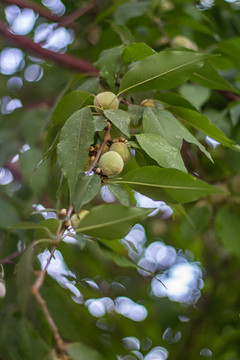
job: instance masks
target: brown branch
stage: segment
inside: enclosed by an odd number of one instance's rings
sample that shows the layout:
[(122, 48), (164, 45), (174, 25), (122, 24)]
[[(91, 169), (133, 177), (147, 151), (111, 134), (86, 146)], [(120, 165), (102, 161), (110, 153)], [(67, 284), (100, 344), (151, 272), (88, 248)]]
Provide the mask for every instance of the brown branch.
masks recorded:
[(25, 51), (45, 60), (49, 60), (61, 66), (77, 72), (88, 73), (96, 75), (98, 74), (98, 71), (91, 63), (68, 54), (63, 54), (51, 51), (43, 48), (38, 44), (34, 43), (31, 39), (24, 36), (13, 34), (4, 23), (0, 20), (0, 34), (9, 41), (13, 43), (18, 47), (23, 49)]
[(99, 2), (99, 0), (95, 0), (91, 2), (90, 2), (84, 6), (78, 9), (72, 13), (61, 18), (61, 19), (59, 22), (61, 26), (68, 27), (77, 19), (83, 15), (96, 6)]
[(104, 146), (106, 142), (106, 141), (110, 140), (110, 133), (111, 127), (111, 123), (109, 120), (107, 123), (107, 129), (102, 142), (100, 147), (97, 152), (96, 156), (87, 174), (87, 177), (90, 174), (96, 165), (98, 161)]
[(23, 249), (19, 251), (17, 251), (4, 258), (0, 260), (0, 264), (8, 263), (12, 263), (12, 261), (11, 260), (17, 257), (23, 253), (26, 249), (25, 247), (24, 249)]
[(226, 98), (232, 100), (240, 101), (240, 96), (235, 94), (230, 91), (223, 91), (219, 90), (219, 93)]

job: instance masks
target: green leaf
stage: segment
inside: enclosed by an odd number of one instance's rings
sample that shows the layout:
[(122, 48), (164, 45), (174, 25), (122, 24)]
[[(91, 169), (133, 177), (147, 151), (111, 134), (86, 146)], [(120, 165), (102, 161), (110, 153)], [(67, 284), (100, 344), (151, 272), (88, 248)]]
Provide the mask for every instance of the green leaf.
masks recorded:
[(35, 238), (38, 239), (46, 238), (55, 239), (58, 234), (59, 231), (61, 226), (61, 220), (52, 218), (48, 219), (46, 219), (41, 221), (38, 225), (40, 226), (38, 227), (36, 227)]
[(30, 297), (31, 293), (30, 289), (32, 281), (33, 273), (33, 269), (32, 265), (34, 252), (34, 248), (37, 249), (37, 246), (44, 244), (47, 244), (49, 241), (45, 239), (42, 239), (35, 242), (31, 243), (29, 247), (26, 249), (21, 257), (19, 262), (17, 265), (17, 274), (16, 278), (18, 291), (18, 299), (21, 306), (22, 311), (25, 312), (29, 297)]
[[(112, 242), (100, 240), (99, 243), (100, 248), (103, 253), (106, 257), (112, 261), (117, 265), (123, 267), (130, 267), (137, 268), (138, 266), (131, 260), (127, 258), (126, 249), (123, 244), (122, 244), (118, 241), (115, 240), (111, 241)], [(113, 246), (110, 245), (114, 244), (113, 245)]]
[(207, 88), (196, 84), (183, 84), (179, 89), (180, 94), (185, 98), (193, 105), (198, 109), (200, 109), (202, 105), (204, 105), (211, 95), (211, 91)]
[(159, 201), (161, 200), (170, 203), (178, 203), (190, 202), (213, 193), (224, 193), (224, 191), (208, 184), (207, 183), (192, 176), (176, 169), (164, 169), (154, 166), (147, 166), (142, 168), (136, 169), (129, 172), (124, 176), (122, 180), (117, 180), (111, 181), (111, 183), (126, 184), (135, 190), (155, 200)]
[(205, 206), (201, 206), (203, 207), (194, 207), (187, 213), (187, 217), (183, 220), (181, 224), (181, 228), (182, 236), (183, 240), (187, 240), (192, 239), (198, 235), (208, 224), (210, 220), (210, 213), (209, 209)]
[(140, 16), (144, 14), (149, 4), (149, 2), (147, 1), (143, 1), (141, 2), (127, 3), (122, 5), (118, 7), (114, 14), (114, 19), (117, 24), (124, 25), (132, 18)]
[(60, 164), (62, 168), (63, 173), (66, 177), (68, 181), (70, 193), (70, 197), (72, 200), (74, 193), (78, 175), (82, 170), (85, 164), (89, 150), (90, 145), (94, 142), (94, 127), (93, 118), (91, 112), (89, 108), (84, 108), (74, 113), (67, 121), (61, 131), (59, 144), (57, 148), (58, 158)]
[(98, 238), (102, 238), (108, 240), (120, 239), (124, 237), (129, 231), (131, 226), (140, 221), (144, 219), (152, 210), (147, 209), (135, 208), (127, 208), (120, 205), (112, 204), (107, 205), (100, 205), (93, 208), (82, 220), (80, 224), (80, 227), (76, 229), (77, 233), (81, 232), (81, 233)]
[(144, 108), (144, 107), (138, 105), (130, 104), (128, 107), (128, 112), (130, 116), (130, 121), (133, 126), (138, 126), (140, 121), (141, 121)]
[(190, 125), (203, 132), (207, 135), (211, 137), (213, 139), (230, 148), (235, 149), (234, 142), (233, 140), (227, 138), (223, 132), (214, 125), (212, 124), (211, 123), (207, 117), (195, 111), (189, 109), (178, 107), (169, 107), (167, 110), (179, 117), (185, 121)]
[(105, 78), (107, 81), (112, 91), (115, 92), (115, 87), (116, 79), (115, 74), (119, 72), (122, 60), (123, 45), (109, 49), (103, 51), (100, 56), (97, 62), (93, 63), (100, 71), (100, 73), (101, 77)]
[(130, 118), (129, 114), (125, 111), (120, 109), (114, 109), (110, 110), (104, 110), (104, 115), (124, 134), (128, 137), (130, 137)]
[(194, 110), (196, 110), (196, 108), (188, 101), (179, 95), (175, 93), (169, 91), (167, 92), (158, 93), (154, 94), (154, 99), (152, 100), (156, 100), (159, 101), (164, 104), (174, 106), (178, 106), (188, 108)]
[(124, 92), (131, 91), (167, 90), (183, 83), (189, 78), (191, 74), (201, 67), (209, 56), (203, 54), (186, 51), (164, 51), (144, 59), (127, 72), (122, 79), (119, 91), (120, 94)]
[(222, 208), (217, 213), (215, 220), (216, 229), (219, 236), (225, 248), (230, 252), (236, 256), (240, 258), (240, 241), (239, 237), (240, 231), (240, 217), (235, 214), (231, 212), (226, 209)]
[(132, 43), (124, 49), (123, 54), (123, 58), (124, 62), (128, 63), (142, 60), (147, 57), (153, 55), (157, 53), (150, 47), (147, 44), (143, 43)]
[(143, 127), (144, 133), (149, 133), (158, 134), (162, 136), (168, 143), (170, 145), (180, 150), (182, 146), (183, 139), (188, 142), (197, 145), (202, 152), (212, 161), (211, 155), (209, 153), (205, 148), (172, 114), (171, 115), (168, 111), (157, 108), (145, 108), (143, 116)]
[(101, 185), (101, 180), (99, 176), (97, 175), (86, 176), (85, 173), (81, 173), (78, 178), (77, 184), (76, 185), (74, 197), (73, 202), (76, 214), (77, 213), (78, 213), (82, 206), (87, 203), (91, 201), (98, 193), (100, 189)]
[[(42, 225), (43, 222), (39, 223), (37, 223), (25, 221), (26, 222), (20, 222), (13, 225), (10, 229), (10, 231), (19, 230), (32, 230), (32, 229), (36, 230), (40, 230), (44, 231), (44, 237), (54, 238), (53, 234), (47, 226)], [(55, 219), (51, 219), (51, 220), (55, 220), (59, 222), (59, 221)]]
[(179, 150), (176, 148), (168, 144), (168, 142), (161, 136), (157, 134), (151, 133), (145, 133), (137, 135), (136, 136), (138, 142), (142, 148), (152, 159), (156, 160), (159, 165), (163, 167), (170, 168), (176, 168), (183, 171), (186, 171), (186, 169)]
[(84, 107), (93, 103), (94, 96), (88, 92), (76, 90), (64, 96), (59, 102), (55, 108), (52, 115), (52, 119), (53, 125), (57, 125), (58, 124), (63, 125), (68, 118), (76, 111)]
[(42, 194), (43, 190), (47, 185), (49, 181), (49, 164), (46, 162), (37, 167), (42, 157), (42, 154), (40, 150), (36, 148), (32, 148), (24, 152), (19, 156), (19, 162), (22, 174), (24, 179), (31, 189), (35, 193), (39, 196)]
[(1, 199), (0, 200), (0, 228), (4, 228), (6, 229), (12, 226), (17, 222), (20, 221), (20, 218), (17, 211), (13, 205), (9, 202), (5, 200)]
[(107, 119), (103, 116), (96, 115), (95, 117), (94, 115), (94, 129), (95, 133), (97, 131), (102, 131), (107, 125)]
[(99, 353), (95, 350), (89, 347), (84, 344), (80, 343), (72, 343), (68, 345), (67, 344), (66, 350), (68, 354), (71, 358), (73, 360), (103, 360), (103, 359)]
[(133, 42), (135, 39), (130, 29), (125, 26), (117, 24), (114, 22), (110, 20), (108, 20), (108, 24), (109, 22), (111, 26), (114, 31), (118, 34), (120, 38), (123, 43), (129, 42)]
[(108, 184), (108, 188), (109, 190), (117, 199), (122, 205), (128, 207), (129, 205), (129, 195), (127, 191), (122, 187), (118, 185), (114, 185)]
[(235, 88), (223, 78), (221, 77), (217, 71), (213, 66), (213, 65), (208, 62), (202, 68), (197, 71), (191, 76), (191, 80), (198, 83), (203, 86), (211, 89), (215, 89), (225, 91), (231, 91), (240, 94), (240, 91)]

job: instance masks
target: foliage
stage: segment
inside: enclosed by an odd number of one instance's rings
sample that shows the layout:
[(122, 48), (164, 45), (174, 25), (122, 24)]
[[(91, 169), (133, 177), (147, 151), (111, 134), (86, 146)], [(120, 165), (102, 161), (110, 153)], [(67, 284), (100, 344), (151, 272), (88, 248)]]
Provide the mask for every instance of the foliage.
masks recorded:
[[(31, 49), (26, 48), (22, 62), (11, 74), (1, 70), (0, 159), (1, 196), (0, 201), (0, 291), (5, 285), (6, 291), (0, 299), (1, 322), (0, 337), (0, 358), (5, 360), (102, 359), (196, 359), (203, 357), (225, 360), (239, 358), (239, 272), (240, 170), (239, 161), (240, 137), (239, 108), (240, 90), (239, 3), (221, 0), (196, 2), (173, 0), (126, 1), (97, 1), (71, 23), (74, 39), (67, 51), (79, 59), (85, 59), (82, 73), (73, 74), (64, 54), (59, 54), (63, 67), (52, 57), (57, 64), (28, 55)], [(131, 157), (119, 175), (108, 178), (99, 167), (99, 157), (115, 142), (125, 142), (131, 151)], [(119, 102), (119, 109), (95, 109), (94, 97), (105, 90), (114, 93)], [(87, 3), (63, 0), (67, 14), (74, 14)], [(27, 70), (35, 64), (44, 72), (44, 76), (27, 82)], [(50, 24), (50, 20), (44, 19), (41, 10), (32, 30), (33, 38), (41, 26)], [(24, 107), (11, 109), (17, 97)], [(9, 46), (1, 42), (2, 55)], [(79, 222), (70, 222), (75, 212)], [(95, 71), (85, 71), (86, 63)], [(185, 42), (179, 43), (179, 36), (185, 36)], [(0, 10), (6, 13), (6, 4)], [(34, 6), (41, 4), (36, 0)]]

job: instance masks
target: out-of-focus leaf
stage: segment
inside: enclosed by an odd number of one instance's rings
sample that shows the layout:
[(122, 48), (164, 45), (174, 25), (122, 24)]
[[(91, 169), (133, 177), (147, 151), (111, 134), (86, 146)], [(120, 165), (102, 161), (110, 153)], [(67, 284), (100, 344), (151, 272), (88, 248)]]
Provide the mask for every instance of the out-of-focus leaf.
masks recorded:
[(1, 199), (0, 200), (0, 228), (4, 228), (6, 229), (12, 226), (16, 223), (19, 222), (20, 218), (17, 211), (13, 205), (9, 202), (5, 200)]
[(128, 42), (130, 43), (134, 41), (135, 39), (130, 29), (125, 26), (117, 24), (114, 22), (110, 20), (107, 22), (109, 22), (112, 27), (112, 28), (120, 37), (122, 42), (124, 43)]
[(99, 353), (95, 350), (89, 347), (84, 344), (80, 343), (72, 343), (68, 345), (67, 344), (66, 350), (69, 356), (70, 355), (72, 359), (73, 360), (103, 360), (103, 359)]
[(82, 206), (87, 203), (91, 201), (98, 193), (100, 189), (101, 185), (101, 181), (100, 177), (96, 175), (86, 176), (85, 173), (81, 173), (78, 178), (75, 190), (74, 198), (73, 201), (75, 209), (75, 212), (78, 213)]
[(211, 91), (208, 88), (200, 86), (200, 85), (187, 84), (183, 84), (179, 89), (180, 94), (185, 98), (193, 105), (198, 109), (209, 99), (211, 95)]
[(58, 157), (62, 170), (68, 181), (70, 193), (71, 200), (72, 200), (74, 193), (78, 175), (82, 170), (85, 164), (89, 150), (90, 145), (93, 143), (94, 129), (94, 125), (93, 118), (91, 112), (89, 108), (84, 108), (74, 113), (67, 121), (61, 131), (60, 140), (57, 149)]
[(191, 239), (193, 238), (197, 235), (206, 227), (210, 220), (210, 212), (208, 208), (204, 206), (200, 207), (194, 207), (187, 213), (187, 217), (184, 218), (181, 224), (182, 237), (184, 241), (185, 240)]
[(141, 1), (143, 2), (133, 3), (127, 3), (122, 5), (118, 7), (114, 14), (114, 19), (116, 23), (121, 25), (125, 25), (129, 19), (139, 16), (143, 15), (145, 13), (147, 6), (148, 8), (149, 2), (147, 1)]
[(132, 226), (137, 222), (143, 220), (152, 210), (147, 209), (135, 208), (134, 207), (130, 208), (124, 207), (122, 205), (111, 204), (107, 205), (100, 205), (95, 207), (91, 209), (89, 214), (86, 215), (82, 220), (79, 227), (76, 230), (77, 233), (81, 233), (95, 237), (104, 239), (108, 240), (119, 239), (123, 238), (128, 232), (131, 226)]
[(240, 241), (239, 237), (240, 231), (240, 217), (226, 209), (222, 208), (223, 209), (219, 209), (216, 215), (215, 219), (215, 223), (217, 231), (218, 234), (222, 242), (224, 247), (231, 253), (239, 258), (240, 258)]
[(60, 229), (61, 225), (61, 221), (59, 219), (49, 218), (51, 219), (46, 219), (41, 221), (38, 225), (40, 226), (38, 227), (36, 227), (35, 238), (38, 239), (47, 238), (54, 239)]
[(161, 200), (170, 203), (174, 203), (178, 202), (182, 203), (186, 202), (190, 202), (213, 193), (224, 193), (224, 191), (208, 184), (207, 183), (192, 176), (176, 169), (164, 169), (154, 166), (148, 166), (131, 171), (124, 176), (122, 180), (112, 180), (111, 183), (127, 184), (132, 188), (142, 194), (159, 201)]
[(128, 113), (127, 112), (120, 109), (113, 109), (111, 110), (106, 110), (104, 111), (104, 115), (124, 134), (128, 137), (130, 137), (130, 117)]
[(122, 79), (119, 91), (120, 93), (132, 91), (166, 90), (170, 90), (172, 88), (185, 82), (191, 75), (194, 72), (202, 66), (209, 56), (203, 54), (186, 51), (164, 51), (142, 60), (125, 74)]

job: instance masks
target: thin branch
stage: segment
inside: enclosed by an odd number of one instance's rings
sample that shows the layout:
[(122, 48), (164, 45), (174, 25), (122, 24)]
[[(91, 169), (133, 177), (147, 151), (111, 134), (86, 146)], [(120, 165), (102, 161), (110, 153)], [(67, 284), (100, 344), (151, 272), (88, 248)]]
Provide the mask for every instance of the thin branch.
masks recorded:
[(78, 9), (72, 13), (61, 18), (61, 19), (59, 22), (61, 26), (68, 27), (76, 20), (83, 15), (96, 6), (99, 2), (99, 0), (95, 0), (91, 2), (90, 2), (84, 6)]
[(62, 54), (57, 52), (53, 52), (49, 50), (43, 48), (38, 44), (35, 43), (30, 39), (24, 36), (13, 34), (5, 24), (0, 20), (0, 34), (9, 41), (13, 43), (18, 47), (23, 49), (25, 51), (45, 60), (51, 61), (63, 67), (70, 69), (70, 70), (85, 73), (90, 73), (96, 75), (98, 74), (98, 71), (91, 63), (68, 54)]
[(111, 127), (111, 123), (109, 120), (107, 123), (107, 129), (102, 142), (100, 147), (97, 152), (96, 156), (87, 174), (87, 177), (90, 174), (98, 162), (100, 156), (104, 146), (106, 142), (106, 141), (110, 140), (110, 133)]
[(13, 262), (11, 260), (17, 257), (23, 253), (27, 248), (26, 246), (24, 249), (17, 251), (4, 258), (0, 260), (0, 264), (11, 263)]
[(219, 90), (218, 92), (223, 96), (228, 99), (233, 100), (240, 101), (240, 96), (235, 94), (230, 91), (223, 91)]

